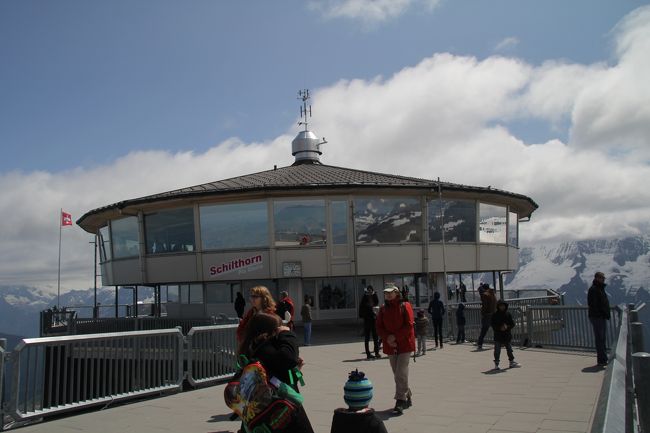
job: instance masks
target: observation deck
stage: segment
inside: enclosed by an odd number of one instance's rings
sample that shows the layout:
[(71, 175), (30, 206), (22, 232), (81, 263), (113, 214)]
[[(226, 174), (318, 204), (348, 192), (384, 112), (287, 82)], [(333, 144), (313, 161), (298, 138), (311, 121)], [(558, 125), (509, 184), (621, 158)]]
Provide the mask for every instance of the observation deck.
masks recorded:
[[(609, 340), (611, 362), (607, 368), (596, 367), (594, 352), (566, 348), (523, 347), (513, 340), (514, 354), (521, 367), (494, 371), (492, 345), (484, 344), (486, 350), (478, 351), (472, 343), (446, 343), (444, 349), (430, 350), (411, 361), (409, 378), (414, 404), (400, 416), (392, 415), (394, 384), (388, 359), (366, 360), (358, 328), (338, 326), (313, 327), (313, 346), (301, 347), (301, 356), (305, 362), (303, 369), (306, 384), (301, 390), (305, 398), (305, 407), (316, 433), (329, 433), (334, 409), (344, 407), (343, 386), (350, 371), (356, 369), (365, 372), (374, 385), (374, 397), (371, 404), (390, 432), (479, 433), (528, 432), (614, 432), (636, 431), (638, 415), (644, 415), (640, 394), (648, 375), (636, 378), (637, 396), (631, 399), (625, 388), (626, 374), (631, 367), (631, 347), (637, 338), (627, 332), (631, 325), (626, 308), (618, 313), (619, 332), (613, 341)], [(149, 432), (237, 432), (241, 423), (229, 420), (230, 412), (223, 402), (224, 376), (216, 383), (209, 381), (202, 387), (196, 362), (202, 355), (186, 361), (186, 368), (191, 364), (195, 370), (186, 371), (180, 358), (181, 382), (191, 376), (196, 389), (179, 392), (183, 386), (173, 389), (174, 376), (173, 355), (178, 336), (169, 330), (105, 334), (102, 340), (95, 336), (52, 337), (68, 341), (69, 353), (95, 358), (98, 353), (88, 355), (88, 350), (111, 355), (102, 358), (120, 358), (117, 347), (133, 352), (137, 348), (147, 355), (139, 359), (164, 358), (164, 364), (147, 364), (149, 369), (171, 373), (158, 390), (154, 382), (139, 399), (126, 399), (128, 392), (112, 390), (115, 397), (95, 401), (94, 408), (73, 413), (67, 411), (30, 418), (31, 425), (22, 421), (4, 426), (24, 433), (41, 432), (73, 433), (82, 432), (121, 433), (126, 431)], [(209, 337), (224, 349), (227, 345), (235, 325), (194, 328), (185, 338), (186, 355), (202, 348), (197, 332), (220, 332), (222, 337)], [(124, 340), (112, 345), (106, 342), (113, 338), (123, 338), (127, 335), (156, 337), (146, 343), (131, 345)], [(126, 372), (131, 376), (140, 374), (108, 361), (113, 375)], [(160, 342), (166, 338), (172, 342), (166, 350), (158, 351), (152, 341)], [(97, 340), (83, 343), (86, 351), (72, 346), (75, 338)], [(567, 315), (560, 312), (574, 307), (547, 307), (557, 317)], [(33, 357), (17, 357), (21, 365), (36, 363)], [(17, 402), (17, 410), (29, 413), (30, 407)], [(20, 394), (31, 392), (29, 378)], [(101, 382), (97, 387), (113, 387), (116, 383)], [(632, 419), (625, 416), (626, 410), (637, 414)], [(23, 383), (13, 376), (14, 387)], [(30, 410), (44, 410), (42, 403)], [(433, 340), (428, 340), (428, 349), (433, 349)], [(214, 377), (220, 373), (206, 372)], [(88, 378), (93, 374), (83, 370)]]

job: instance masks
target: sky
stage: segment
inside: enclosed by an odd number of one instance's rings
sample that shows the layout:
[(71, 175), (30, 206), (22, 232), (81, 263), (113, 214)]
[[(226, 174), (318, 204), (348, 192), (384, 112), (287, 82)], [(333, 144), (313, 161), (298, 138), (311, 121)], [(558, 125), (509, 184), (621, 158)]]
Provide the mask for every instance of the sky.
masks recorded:
[[(119, 0), (108, 2), (80, 0), (4, 0), (0, 2), (0, 151), (0, 285), (25, 284), (56, 291), (60, 208), (78, 218), (90, 210), (122, 200), (292, 164), (291, 141), (299, 130), (298, 89), (310, 88), (312, 109), (310, 129), (327, 140), (320, 160), (325, 164), (502, 189), (531, 196), (541, 206), (520, 229), (521, 245), (645, 234), (650, 231), (650, 46), (650, 5), (636, 0), (549, 0), (541, 2), (514, 0), (346, 0), (297, 1)], [(93, 285), (93, 236), (75, 225), (62, 229), (61, 291)]]

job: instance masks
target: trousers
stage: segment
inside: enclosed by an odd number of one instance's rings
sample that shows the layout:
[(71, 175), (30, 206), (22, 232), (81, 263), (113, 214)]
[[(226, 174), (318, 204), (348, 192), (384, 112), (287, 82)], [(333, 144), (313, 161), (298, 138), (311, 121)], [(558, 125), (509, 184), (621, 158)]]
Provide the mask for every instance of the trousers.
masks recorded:
[(411, 395), (411, 391), (408, 383), (409, 361), (412, 354), (411, 352), (389, 355), (389, 361), (394, 377), (396, 388), (394, 399), (397, 400), (402, 400), (406, 401)]

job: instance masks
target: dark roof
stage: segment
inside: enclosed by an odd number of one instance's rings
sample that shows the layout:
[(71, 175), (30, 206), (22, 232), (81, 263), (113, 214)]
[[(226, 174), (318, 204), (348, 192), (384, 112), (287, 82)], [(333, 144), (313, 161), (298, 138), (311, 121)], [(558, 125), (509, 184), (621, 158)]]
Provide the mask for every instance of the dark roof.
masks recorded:
[[(346, 187), (366, 187), (432, 189), (437, 189), (439, 183), (435, 181), (410, 177), (379, 173), (325, 165), (318, 163), (294, 164), (294, 165), (203, 184), (138, 198), (121, 201), (107, 206), (89, 211), (78, 220), (77, 224), (81, 225), (87, 217), (106, 211), (123, 209), (130, 206), (174, 199), (184, 199), (203, 196), (260, 191), (295, 190)], [(494, 194), (523, 200), (528, 202), (526, 207), (530, 208), (529, 216), (538, 206), (533, 200), (526, 196), (492, 188), (476, 187), (444, 182), (439, 182), (443, 191), (490, 192)]]

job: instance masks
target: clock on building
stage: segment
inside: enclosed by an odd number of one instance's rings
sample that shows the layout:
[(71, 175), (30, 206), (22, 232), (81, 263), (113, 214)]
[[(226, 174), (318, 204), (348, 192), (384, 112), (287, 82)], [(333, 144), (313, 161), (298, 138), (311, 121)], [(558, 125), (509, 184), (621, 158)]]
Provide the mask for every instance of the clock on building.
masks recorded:
[(283, 262), (282, 273), (284, 277), (302, 277), (302, 269), (301, 262)]

